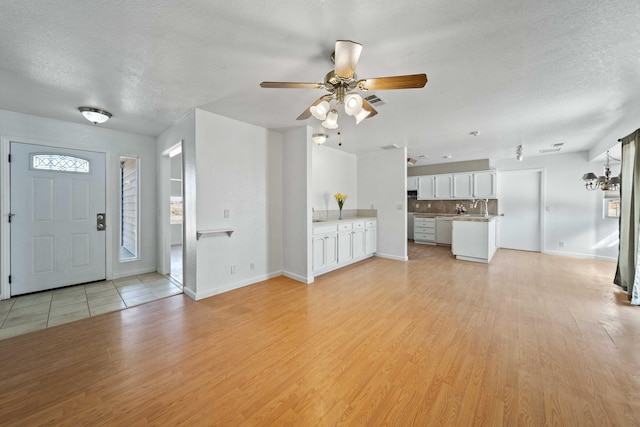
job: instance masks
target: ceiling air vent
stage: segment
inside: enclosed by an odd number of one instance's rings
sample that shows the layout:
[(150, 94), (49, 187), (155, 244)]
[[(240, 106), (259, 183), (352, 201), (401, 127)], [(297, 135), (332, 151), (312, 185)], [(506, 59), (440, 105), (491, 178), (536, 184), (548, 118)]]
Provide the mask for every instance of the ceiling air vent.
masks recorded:
[(555, 152), (557, 152), (561, 150), (560, 148), (552, 148), (548, 149), (543, 149), (539, 150), (540, 155), (541, 154), (545, 154)]
[(382, 106), (386, 104), (386, 102), (375, 94), (372, 94), (364, 98), (370, 105), (374, 107), (378, 107)]
[(397, 149), (401, 147), (396, 144), (392, 144), (390, 145), (382, 146), (381, 148), (384, 150), (388, 150)]

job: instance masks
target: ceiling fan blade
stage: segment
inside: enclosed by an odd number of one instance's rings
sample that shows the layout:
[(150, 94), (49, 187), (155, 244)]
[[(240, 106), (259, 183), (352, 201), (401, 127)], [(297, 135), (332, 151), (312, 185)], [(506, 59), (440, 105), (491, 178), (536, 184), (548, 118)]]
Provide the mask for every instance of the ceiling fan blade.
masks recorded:
[(305, 120), (311, 117), (311, 113), (310, 108), (319, 104), (323, 101), (325, 100), (329, 102), (332, 96), (330, 95), (324, 95), (318, 99), (312, 104), (302, 113), (297, 117), (297, 120)]
[(314, 83), (292, 82), (263, 82), (259, 84), (263, 88), (284, 88), (307, 89), (324, 89), (325, 87), (324, 83)]
[(339, 77), (349, 79), (353, 77), (362, 49), (362, 45), (353, 41), (345, 40), (337, 40), (335, 46), (334, 60), (335, 64), (335, 74)]
[(386, 77), (374, 78), (359, 80), (356, 85), (359, 90), (379, 90), (402, 89), (420, 88), (424, 87), (427, 82), (427, 78), (426, 74), (413, 74), (415, 75), (410, 75)]
[(364, 109), (370, 112), (370, 113), (366, 118), (366, 119), (371, 118), (378, 114), (378, 113), (364, 98), (363, 101), (363, 109)]

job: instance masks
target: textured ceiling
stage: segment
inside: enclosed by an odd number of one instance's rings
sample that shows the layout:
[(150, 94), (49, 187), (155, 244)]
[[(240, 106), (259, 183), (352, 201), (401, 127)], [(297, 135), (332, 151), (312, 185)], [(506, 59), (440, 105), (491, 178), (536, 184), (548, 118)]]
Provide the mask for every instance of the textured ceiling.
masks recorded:
[[(428, 155), (417, 164), (445, 162), (441, 156), (452, 155), (449, 161), (514, 157), (516, 145), (524, 145), (525, 156), (537, 155), (539, 150), (563, 141), (563, 152), (605, 148), (640, 126), (640, 25), (640, 4), (637, 0), (581, 1), (463, 0), (458, 1), (404, 0), (400, 2), (373, 0), (252, 1), (131, 1), (87, 2), (25, 0), (4, 3), (0, 15), (0, 109), (83, 123), (77, 107), (84, 105), (101, 107), (114, 114), (104, 127), (157, 136), (189, 110), (196, 107), (260, 126), (279, 129), (308, 124), (321, 131), (318, 120), (296, 121), (296, 117), (324, 91), (259, 88), (260, 81), (321, 82), (332, 66), (329, 58), (336, 39), (355, 40), (364, 46), (357, 68), (358, 78), (425, 72), (430, 80), (424, 89), (375, 92), (388, 103), (380, 107), (378, 115), (356, 126), (341, 114), (342, 149), (359, 154), (393, 143), (408, 147), (410, 156)], [(338, 146), (335, 131), (330, 131), (329, 145)], [(468, 135), (477, 129), (480, 136)]]

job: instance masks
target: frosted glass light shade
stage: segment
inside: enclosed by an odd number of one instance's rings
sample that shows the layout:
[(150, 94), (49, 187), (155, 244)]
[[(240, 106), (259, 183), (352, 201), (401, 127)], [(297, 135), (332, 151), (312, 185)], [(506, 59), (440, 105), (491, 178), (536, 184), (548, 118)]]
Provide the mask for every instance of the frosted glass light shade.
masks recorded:
[(327, 114), (326, 120), (322, 122), (322, 126), (329, 129), (336, 129), (338, 126), (338, 115), (337, 111), (334, 109)]
[(329, 111), (330, 106), (328, 102), (326, 101), (322, 101), (316, 106), (311, 106), (310, 109), (311, 114), (317, 119), (320, 120), (324, 120), (327, 118), (327, 114)]
[(371, 113), (370, 111), (363, 109), (361, 109), (359, 113), (354, 116), (356, 120), (356, 124), (358, 124), (364, 119), (368, 117)]
[(102, 123), (106, 122), (112, 115), (112, 114), (104, 110), (90, 107), (79, 107), (79, 110), (85, 118), (95, 124)]
[(312, 137), (312, 141), (316, 144), (320, 145), (325, 143), (328, 137), (326, 134), (313, 134)]
[(345, 97), (344, 106), (345, 112), (349, 115), (354, 116), (358, 114), (362, 111), (363, 100), (361, 96), (355, 93), (351, 93)]

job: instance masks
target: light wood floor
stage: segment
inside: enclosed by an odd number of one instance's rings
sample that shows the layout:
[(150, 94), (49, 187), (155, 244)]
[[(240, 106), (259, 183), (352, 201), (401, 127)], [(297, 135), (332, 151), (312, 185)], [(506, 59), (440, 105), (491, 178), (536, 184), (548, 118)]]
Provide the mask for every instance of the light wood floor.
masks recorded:
[(639, 425), (640, 415), (640, 308), (628, 306), (626, 295), (610, 283), (615, 269), (614, 263), (513, 251), (499, 250), (490, 266), (453, 260), (446, 247), (411, 246), (408, 263), (374, 258), (320, 277), (310, 287), (282, 277), (196, 302), (182, 295), (0, 341), (0, 423), (32, 425), (293, 425), (297, 426), (366, 425), (488, 425), (577, 426)]

